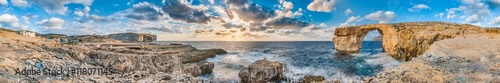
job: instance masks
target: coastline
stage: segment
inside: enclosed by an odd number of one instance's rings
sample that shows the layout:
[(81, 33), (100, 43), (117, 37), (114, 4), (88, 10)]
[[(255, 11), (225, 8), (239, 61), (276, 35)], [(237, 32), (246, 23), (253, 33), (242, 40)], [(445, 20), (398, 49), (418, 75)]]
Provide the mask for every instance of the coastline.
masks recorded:
[[(98, 43), (94, 42), (71, 45), (62, 44), (58, 42), (43, 38), (31, 37), (24, 36), (13, 32), (4, 31), (0, 31), (0, 39), (2, 43), (0, 61), (0, 82), (211, 82), (214, 80), (201, 79), (197, 77), (213, 73), (214, 63), (204, 61), (205, 59), (214, 57), (221, 54), (227, 54), (227, 52), (221, 49), (210, 49), (200, 50), (190, 45), (178, 44), (163, 44), (143, 42), (130, 43), (112, 42), (104, 42)], [(475, 34), (458, 35), (454, 38), (440, 40), (433, 43), (422, 55), (418, 55), (412, 60), (405, 62), (400, 66), (395, 68), (379, 72), (376, 76), (363, 78), (359, 82), (367, 83), (390, 82), (500, 82), (500, 57), (500, 35), (496, 33), (481, 33)], [(266, 60), (258, 60), (264, 62), (258, 62), (251, 64), (254, 66), (244, 67), (246, 72), (239, 74), (241, 79), (245, 79), (250, 82), (257, 82), (252, 78), (248, 78), (259, 74), (254, 74), (259, 72), (272, 73), (271, 76), (257, 76), (257, 78), (273, 78), (273, 80), (264, 80), (265, 82), (272, 81), (285, 81), (290, 80), (283, 76), (283, 70), (286, 70), (280, 62), (266, 62)], [(16, 72), (23, 69), (34, 70), (55, 69), (62, 67), (70, 69), (87, 68), (107, 69), (105, 74), (101, 74), (83, 75), (79, 74), (51, 75), (17, 75)], [(322, 76), (307, 75), (299, 80), (305, 82), (346, 82), (337, 80), (327, 80)], [(265, 63), (272, 63), (275, 65), (270, 65)], [(43, 73), (48, 71), (40, 71)]]

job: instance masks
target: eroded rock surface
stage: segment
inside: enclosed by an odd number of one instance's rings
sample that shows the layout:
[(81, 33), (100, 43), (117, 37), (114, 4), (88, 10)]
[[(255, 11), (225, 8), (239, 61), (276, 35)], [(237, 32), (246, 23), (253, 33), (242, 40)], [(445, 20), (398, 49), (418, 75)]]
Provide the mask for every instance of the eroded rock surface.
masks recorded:
[[(214, 49), (200, 50), (188, 45), (159, 45), (137, 44), (127, 44), (123, 43), (115, 44), (90, 44), (68, 45), (61, 45), (49, 40), (41, 38), (36, 38), (24, 36), (13, 32), (8, 32), (0, 30), (0, 42), (2, 43), (0, 46), (0, 83), (21, 82), (102, 82), (117, 82), (121, 83), (126, 82), (144, 82), (148, 83), (152, 82), (181, 83), (194, 83), (202, 81), (195, 77), (211, 72), (215, 63), (207, 62), (198, 62), (210, 57), (202, 57), (195, 59), (199, 61), (188, 61), (192, 63), (183, 63), (183, 60), (191, 60), (189, 59), (181, 59), (184, 57), (188, 58), (197, 56), (189, 54), (192, 53), (199, 55), (214, 56), (217, 54), (224, 54), (226, 51)], [(51, 69), (57, 69), (61, 67), (66, 68), (112, 68), (110, 74), (102, 75), (77, 75), (73, 74), (59, 75), (15, 75), (15, 71), (19, 69), (42, 69), (46, 68)]]
[(265, 59), (261, 59), (263, 60), (259, 60), (253, 63), (249, 66), (245, 68), (239, 72), (239, 76), (242, 82), (247, 83), (259, 83), (274, 82), (278, 82), (282, 79), (283, 75), (283, 64), (282, 64), (278, 62), (272, 62)]
[(403, 83), (412, 82), (419, 83), (446, 83), (450, 82), (455, 83), (496, 83), (500, 82), (500, 34), (468, 34), (470, 35), (458, 36), (455, 38), (442, 40), (434, 43), (430, 47), (423, 55), (419, 56), (408, 62), (403, 63), (401, 66), (394, 69), (384, 71), (371, 78), (364, 79), (364, 82), (379, 83), (388, 83), (386, 82)]
[(454, 38), (463, 35), (467, 34), (488, 33), (500, 33), (500, 29), (496, 28), (483, 28), (476, 26), (465, 24), (458, 24), (438, 22), (411, 22), (407, 23), (385, 24), (374, 24), (359, 26), (355, 26), (340, 28), (335, 29), (335, 37), (332, 39), (335, 45), (336, 50), (343, 53), (354, 53), (359, 52), (362, 43), (365, 35), (370, 31), (374, 30), (378, 30), (383, 36), (382, 41), (383, 46), (383, 50), (389, 55), (397, 59), (407, 61), (411, 60), (412, 58), (422, 54), (429, 48), (431, 44), (437, 41), (445, 39)]

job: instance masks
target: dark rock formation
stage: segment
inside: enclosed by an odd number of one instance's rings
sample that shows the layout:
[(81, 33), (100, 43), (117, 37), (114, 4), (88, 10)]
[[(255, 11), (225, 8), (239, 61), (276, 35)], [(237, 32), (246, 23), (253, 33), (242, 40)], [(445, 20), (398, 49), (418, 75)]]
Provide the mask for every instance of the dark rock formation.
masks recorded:
[(315, 83), (322, 82), (326, 82), (326, 79), (322, 76), (315, 76), (311, 75), (307, 75), (300, 79), (300, 82), (305, 83)]
[(383, 50), (389, 55), (397, 59), (402, 60), (408, 61), (412, 58), (422, 54), (433, 42), (445, 39), (453, 38), (460, 35), (482, 33), (500, 33), (500, 29), (496, 28), (483, 28), (476, 26), (464, 24), (459, 24), (436, 22), (411, 22), (407, 23), (385, 24), (374, 24), (359, 26), (355, 26), (340, 28), (335, 29), (335, 37), (332, 39), (335, 45), (336, 50), (343, 53), (354, 53), (359, 52), (362, 43), (365, 35), (372, 30), (378, 30), (383, 36)]
[(274, 82), (278, 82), (282, 79), (283, 75), (283, 66), (281, 63), (277, 62), (272, 62), (265, 59), (261, 59), (263, 60), (259, 60), (253, 63), (249, 66), (245, 68), (239, 72), (239, 76), (240, 78), (243, 83), (259, 83)]
[(204, 60), (208, 58), (210, 58), (214, 57), (219, 54), (227, 54), (227, 52), (221, 49), (209, 49), (205, 50), (195, 50), (189, 51), (186, 53), (180, 56), (183, 63), (189, 63), (198, 62)]
[(201, 61), (203, 62), (199, 62), (197, 65), (200, 67), (202, 75), (203, 74), (211, 74), (213, 71), (213, 69), (215, 65), (213, 62)]

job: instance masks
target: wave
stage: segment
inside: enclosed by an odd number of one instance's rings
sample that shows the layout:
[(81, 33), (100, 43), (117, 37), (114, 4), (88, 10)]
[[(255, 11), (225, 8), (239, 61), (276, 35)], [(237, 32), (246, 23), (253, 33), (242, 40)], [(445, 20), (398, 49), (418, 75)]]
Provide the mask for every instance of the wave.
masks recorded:
[(333, 55), (336, 51), (331, 51), (330, 55), (317, 55), (295, 56), (287, 56), (269, 53), (270, 49), (265, 49), (254, 52), (231, 52), (227, 54), (223, 55), (219, 55), (213, 58), (206, 59), (206, 61), (215, 63), (214, 72), (209, 76), (202, 77), (204, 79), (208, 79), (212, 81), (219, 82), (239, 82), (240, 78), (238, 77), (239, 71), (256, 61), (264, 58), (270, 61), (277, 61), (282, 63), (286, 65), (286, 69), (284, 73), (285, 78), (287, 78), (289, 82), (297, 82), (301, 78), (306, 75), (310, 75), (321, 76), (325, 77), (329, 81), (333, 81), (338, 80), (342, 82), (358, 82), (363, 78), (368, 76), (372, 76), (376, 74), (381, 71), (399, 66), (402, 63), (383, 53), (372, 54), (368, 53), (363, 53), (348, 55), (344, 55), (351, 58), (346, 58), (342, 55), (340, 59), (339, 56)]

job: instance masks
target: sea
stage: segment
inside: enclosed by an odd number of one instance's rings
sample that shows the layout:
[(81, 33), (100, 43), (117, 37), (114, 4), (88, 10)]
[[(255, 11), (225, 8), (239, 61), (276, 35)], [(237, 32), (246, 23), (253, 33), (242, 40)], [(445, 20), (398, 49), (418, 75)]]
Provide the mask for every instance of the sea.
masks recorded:
[(239, 71), (256, 61), (262, 59), (266, 59), (270, 61), (277, 61), (285, 64), (286, 70), (284, 71), (284, 75), (288, 82), (295, 82), (306, 75), (323, 76), (329, 81), (333, 81), (338, 80), (342, 82), (359, 82), (362, 78), (374, 76), (380, 72), (389, 69), (399, 66), (401, 62), (385, 54), (382, 49), (382, 45), (380, 41), (364, 41), (360, 52), (355, 54), (341, 54), (336, 52), (333, 42), (329, 41), (189, 41), (181, 42), (177, 41), (173, 42), (164, 41), (160, 41), (156, 43), (163, 43), (167, 44), (172, 43), (179, 43), (191, 45), (199, 49), (207, 49), (218, 48), (223, 49), (228, 52), (228, 54), (218, 55), (215, 57), (207, 59), (206, 61), (216, 63), (212, 74), (202, 76), (201, 79), (219, 82), (239, 82), (240, 78), (238, 76)]

